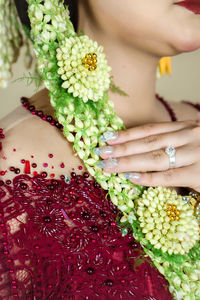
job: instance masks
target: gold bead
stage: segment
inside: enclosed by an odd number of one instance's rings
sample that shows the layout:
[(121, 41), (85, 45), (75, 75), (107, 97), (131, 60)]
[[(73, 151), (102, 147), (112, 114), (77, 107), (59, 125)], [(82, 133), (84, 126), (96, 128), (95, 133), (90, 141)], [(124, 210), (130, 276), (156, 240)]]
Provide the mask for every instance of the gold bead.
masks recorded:
[(85, 58), (82, 59), (82, 64), (83, 62), (84, 67), (90, 71), (93, 71), (97, 69), (97, 54), (95, 53), (90, 53), (86, 54)]

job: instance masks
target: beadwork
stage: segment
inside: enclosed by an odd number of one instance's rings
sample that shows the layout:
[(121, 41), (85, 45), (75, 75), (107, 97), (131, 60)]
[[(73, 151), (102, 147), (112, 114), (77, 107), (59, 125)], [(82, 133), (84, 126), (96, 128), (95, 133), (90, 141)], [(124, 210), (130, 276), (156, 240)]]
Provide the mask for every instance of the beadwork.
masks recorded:
[(88, 53), (82, 60), (82, 62), (84, 66), (87, 70), (92, 71), (96, 70), (97, 66), (97, 57), (96, 53)]

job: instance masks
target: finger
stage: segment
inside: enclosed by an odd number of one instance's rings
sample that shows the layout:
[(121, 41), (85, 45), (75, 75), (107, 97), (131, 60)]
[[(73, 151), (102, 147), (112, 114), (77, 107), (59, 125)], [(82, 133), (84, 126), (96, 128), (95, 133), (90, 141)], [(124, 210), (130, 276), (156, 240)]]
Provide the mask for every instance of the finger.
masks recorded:
[(165, 148), (171, 145), (175, 147), (179, 147), (190, 143), (193, 139), (193, 135), (190, 129), (187, 128), (176, 131), (162, 134), (147, 136), (141, 139), (137, 139), (130, 142), (125, 143), (111, 146), (107, 146), (100, 148), (95, 148), (95, 153), (99, 155), (103, 158), (106, 159), (110, 157), (114, 158), (133, 155), (143, 153), (149, 152), (163, 148)]
[(191, 120), (186, 120), (188, 121), (167, 122), (159, 123), (153, 123), (139, 126), (125, 130), (113, 133), (113, 137), (109, 134), (106, 138), (106, 134), (104, 142), (105, 141), (110, 145), (120, 144), (126, 142), (137, 139), (139, 139), (152, 135), (176, 131), (187, 127), (190, 128), (196, 126), (196, 125), (195, 121)]
[[(169, 156), (165, 152), (163, 148), (158, 150), (146, 153), (139, 154), (118, 158), (119, 159), (113, 158), (109, 158), (111, 159), (101, 161), (97, 166), (104, 168), (108, 172), (112, 173), (121, 172), (138, 172), (159, 171), (163, 171), (169, 169)], [(194, 145), (186, 145), (176, 149), (176, 162), (175, 167), (178, 168), (185, 166), (190, 165), (200, 160), (200, 156), (198, 148), (194, 148)]]
[(171, 186), (178, 187), (185, 187), (192, 186), (193, 183), (190, 182), (191, 174), (194, 174), (194, 165), (189, 165), (191, 166), (181, 167), (183, 168), (170, 169), (163, 172), (153, 172), (145, 173), (139, 178), (138, 178), (133, 174), (132, 176), (132, 173), (124, 174), (126, 178), (130, 180), (132, 182), (139, 185), (156, 187), (159, 186), (167, 187)]

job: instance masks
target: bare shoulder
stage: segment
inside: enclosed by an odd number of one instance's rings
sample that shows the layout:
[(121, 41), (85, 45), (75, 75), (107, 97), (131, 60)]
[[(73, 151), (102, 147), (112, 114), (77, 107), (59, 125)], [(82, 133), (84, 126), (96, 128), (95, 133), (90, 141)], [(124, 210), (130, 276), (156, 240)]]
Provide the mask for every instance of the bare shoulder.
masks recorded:
[(200, 119), (200, 114), (198, 110), (194, 107), (193, 106), (183, 102), (184, 101), (178, 102), (168, 101), (168, 102), (175, 113), (178, 121), (193, 120), (195, 120)]
[(23, 174), (24, 166), (21, 162), (22, 159), (29, 161), (31, 166), (34, 162), (37, 166), (35, 169), (31, 168), (31, 174), (34, 171), (40, 172), (45, 171), (49, 174), (54, 174), (57, 178), (61, 175), (71, 172), (71, 168), (77, 168), (82, 162), (73, 154), (72, 146), (63, 135), (61, 131), (54, 126), (52, 126), (47, 122), (45, 122), (36, 116), (32, 116), (28, 111), (30, 117), (19, 122), (16, 125), (5, 131), (5, 138), (2, 144), (3, 151), (1, 152), (0, 161), (0, 169), (6, 171), (5, 180), (6, 178), (12, 179), (11, 172), (8, 171), (11, 166), (13, 166), (20, 169)]

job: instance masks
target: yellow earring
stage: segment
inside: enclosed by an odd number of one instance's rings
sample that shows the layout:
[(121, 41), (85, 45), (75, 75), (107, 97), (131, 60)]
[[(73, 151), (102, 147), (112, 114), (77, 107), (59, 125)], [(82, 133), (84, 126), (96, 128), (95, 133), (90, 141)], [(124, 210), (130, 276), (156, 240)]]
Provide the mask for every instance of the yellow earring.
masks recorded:
[(165, 73), (171, 75), (172, 73), (171, 61), (171, 57), (162, 57), (160, 60), (158, 65), (160, 76), (163, 76)]

